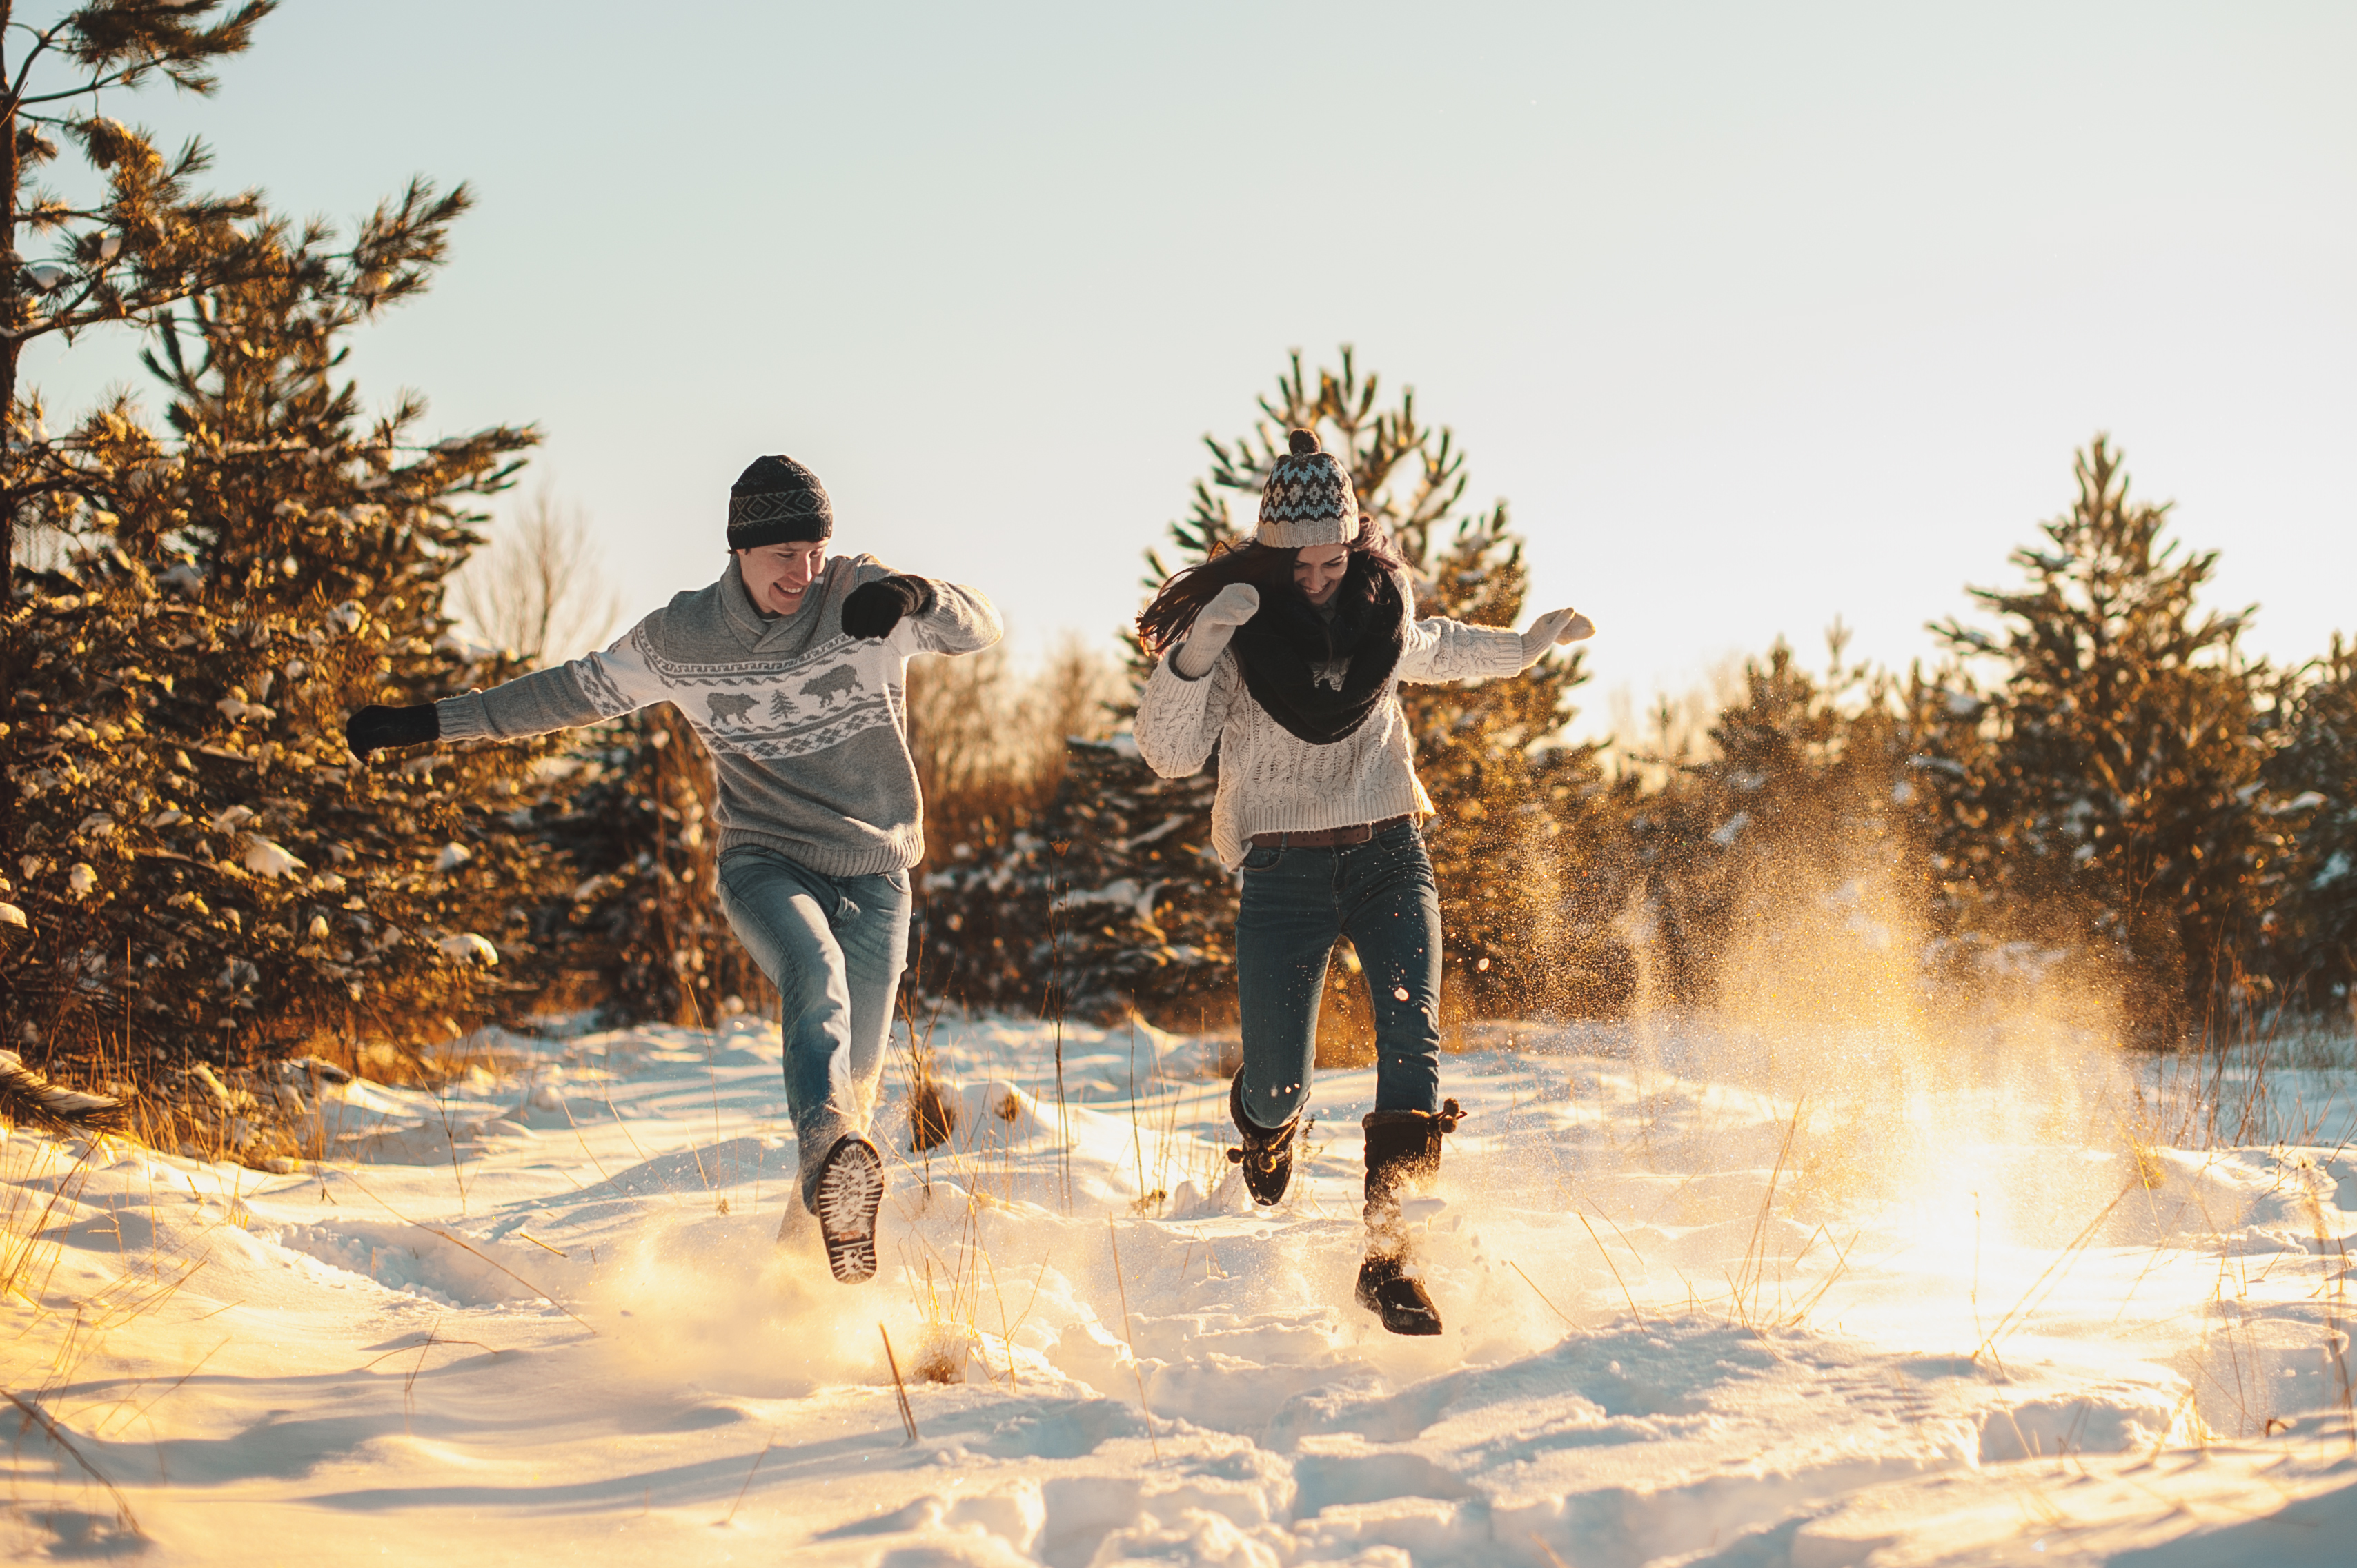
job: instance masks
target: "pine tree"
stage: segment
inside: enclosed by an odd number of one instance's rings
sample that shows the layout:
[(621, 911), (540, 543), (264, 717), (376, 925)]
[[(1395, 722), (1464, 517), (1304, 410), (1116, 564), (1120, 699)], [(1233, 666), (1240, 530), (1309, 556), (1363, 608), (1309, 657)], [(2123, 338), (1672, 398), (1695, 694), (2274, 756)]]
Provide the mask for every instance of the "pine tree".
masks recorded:
[(423, 288), (468, 199), (418, 185), (361, 224), (350, 244), (258, 214), (243, 231), (252, 275), (192, 295), (163, 323), (148, 362), (167, 399), (166, 432), (151, 428), (127, 397), (95, 410), (62, 440), (12, 451), (14, 483), (67, 558), (39, 571), (19, 567), (8, 620), (21, 671), (9, 717), (28, 764), (6, 856), (27, 921), (0, 986), (8, 1033), (55, 1070), (157, 1076), (206, 1063), (244, 1065), (321, 1037), (438, 1036), (504, 1002), (493, 963), (531, 954), (530, 909), (566, 872), (529, 832), (533, 747), (469, 747), (358, 768), (342, 743), (343, 716), (367, 701), (423, 702), (504, 673), (452, 638), (443, 602), (448, 577), (480, 539), (473, 499), (508, 486), (533, 432), (506, 426), (428, 442), (414, 395), (371, 421), (338, 372), (343, 335), (386, 303)]
[(2301, 822), (2277, 903), (2262, 917), (2259, 952), (2254, 961), (2275, 977), (2286, 999), (2311, 1012), (2346, 1012), (2357, 1001), (2357, 650), (2336, 635), (2327, 654), (2291, 683), (2280, 706), (2265, 777), (2279, 814)]
[(1979, 712), (1987, 746), (1952, 797), (1981, 842), (1973, 857), (1982, 903), (2096, 961), (2125, 993), (2132, 1029), (2154, 1043), (2175, 1043), (2198, 1023), (2248, 999), (2254, 980), (2239, 964), (2282, 880), (2288, 825), (2266, 790), (2261, 703), (2267, 671), (2237, 647), (2251, 612), (2203, 610), (2197, 600), (2215, 570), (2216, 552), (2183, 553), (2166, 535), (2169, 507), (2133, 500), (2119, 456), (2101, 435), (2075, 460), (2078, 497), (2070, 512), (2041, 526), (2043, 542), (2012, 555), (2029, 580), (2020, 588), (1970, 591), (2000, 623), (1995, 633), (1949, 620), (1933, 628), (1963, 660), (1993, 662), (1998, 675)]
[[(193, 141), (167, 158), (145, 134), (98, 112), (102, 96), (132, 92), (160, 76), (182, 91), (209, 95), (217, 86), (211, 65), (245, 49), (275, 0), (229, 5), (199, 0), (90, 0), (43, 27), (20, 22), (13, 0), (0, 0), (0, 581), (14, 605), (19, 543), (38, 521), (35, 504), (74, 483), (56, 471), (55, 448), (37, 401), (21, 396), (18, 370), (28, 345), (53, 335), (68, 341), (110, 323), (145, 328), (190, 295), (257, 274), (271, 260), (251, 224), (260, 207), (252, 193), (222, 198), (198, 191), (191, 183), (210, 163), (206, 148)], [(16, 839), (21, 729), (0, 710), (0, 847)], [(69, 143), (99, 178), (100, 193), (87, 203), (70, 200), (36, 183)], [(26, 676), (26, 651), (9, 623), (0, 625), (0, 693), (14, 693)], [(31, 261), (22, 253), (27, 236), (51, 241), (51, 256)]]
[[(0, 407), (15, 409), (22, 352), (35, 339), (59, 334), (67, 339), (107, 323), (151, 326), (179, 301), (267, 270), (273, 260), (248, 222), (260, 209), (253, 193), (223, 199), (195, 191), (190, 183), (211, 161), (202, 144), (193, 141), (167, 159), (145, 133), (96, 113), (102, 95), (135, 91), (159, 74), (181, 90), (207, 96), (218, 89), (210, 66), (250, 47), (254, 28), (275, 6), (275, 0), (253, 0), (234, 6), (210, 0), (89, 0), (44, 27), (17, 22), (13, 0), (0, 0), (0, 45), (26, 40), (13, 61), (0, 46)], [(75, 144), (105, 188), (94, 202), (81, 206), (32, 183), (60, 153), (59, 137)], [(21, 507), (39, 491), (14, 474), (0, 491), (9, 527), (0, 530), (0, 568), (13, 567)], [(27, 264), (18, 249), (24, 231), (55, 239), (53, 257)], [(44, 442), (37, 426), (10, 432), (12, 446)]]
[[(1566, 745), (1558, 736), (1575, 713), (1569, 694), (1586, 679), (1579, 651), (1553, 653), (1519, 680), (1401, 688), (1420, 776), (1439, 811), (1426, 832), (1443, 903), (1448, 994), (1478, 1013), (1580, 1003), (1593, 993), (1593, 969), (1611, 966), (1611, 914), (1588, 897), (1566, 905), (1566, 881), (1587, 878), (1603, 849), (1610, 815), (1594, 745)], [(1296, 352), (1250, 433), (1230, 444), (1207, 436), (1212, 468), (1195, 487), (1189, 516), (1168, 526), (1168, 549), (1148, 552), (1149, 587), (1248, 534), (1235, 509), (1249, 518), (1291, 428), (1313, 429), (1351, 474), (1361, 508), (1389, 532), (1410, 564), (1417, 613), (1508, 628), (1523, 614), (1528, 581), (1522, 537), (1512, 529), (1505, 502), (1469, 509), (1467, 461), (1451, 431), (1422, 421), (1412, 388), (1385, 406), (1376, 375), (1361, 375), (1347, 346), (1338, 369), (1307, 375)]]

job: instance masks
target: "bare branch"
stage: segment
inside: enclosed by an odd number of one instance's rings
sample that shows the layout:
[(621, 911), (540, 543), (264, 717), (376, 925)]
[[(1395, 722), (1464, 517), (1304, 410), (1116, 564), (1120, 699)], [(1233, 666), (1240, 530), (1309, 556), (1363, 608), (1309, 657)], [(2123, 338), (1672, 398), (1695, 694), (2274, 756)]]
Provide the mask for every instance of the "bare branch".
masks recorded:
[(611, 634), (621, 616), (620, 599), (603, 572), (586, 511), (561, 502), (545, 478), (490, 547), (473, 555), (457, 576), (459, 607), (471, 628), (493, 646), (513, 651), (527, 664), (537, 665), (594, 647)]

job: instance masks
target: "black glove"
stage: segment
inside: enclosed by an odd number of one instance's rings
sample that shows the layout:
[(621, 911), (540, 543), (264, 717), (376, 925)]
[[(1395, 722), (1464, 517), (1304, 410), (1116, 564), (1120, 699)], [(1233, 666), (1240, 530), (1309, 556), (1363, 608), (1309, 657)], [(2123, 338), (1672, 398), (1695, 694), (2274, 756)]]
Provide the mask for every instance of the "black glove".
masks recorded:
[(371, 751), (389, 746), (420, 745), (438, 740), (440, 733), (437, 710), (430, 704), (397, 707), (376, 704), (366, 705), (351, 715), (346, 726), (347, 744), (355, 755), (365, 760)]
[(845, 598), (842, 616), (844, 630), (849, 635), (871, 640), (888, 636), (904, 616), (924, 613), (931, 607), (932, 595), (930, 585), (922, 579), (904, 575), (893, 575), (856, 587)]

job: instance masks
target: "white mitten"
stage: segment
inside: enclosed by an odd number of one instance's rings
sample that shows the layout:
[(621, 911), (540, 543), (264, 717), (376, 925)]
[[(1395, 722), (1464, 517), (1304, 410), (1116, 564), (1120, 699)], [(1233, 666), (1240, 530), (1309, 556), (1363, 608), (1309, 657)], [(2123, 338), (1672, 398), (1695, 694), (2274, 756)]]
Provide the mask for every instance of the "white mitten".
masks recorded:
[(1250, 621), (1261, 607), (1258, 589), (1247, 583), (1232, 583), (1224, 587), (1199, 612), (1183, 644), (1172, 658), (1177, 673), (1189, 680), (1198, 679), (1209, 671), (1225, 648), (1235, 628)]
[(1525, 669), (1533, 664), (1552, 646), (1583, 640), (1594, 635), (1596, 628), (1590, 618), (1569, 607), (1542, 614), (1522, 636), (1522, 657)]

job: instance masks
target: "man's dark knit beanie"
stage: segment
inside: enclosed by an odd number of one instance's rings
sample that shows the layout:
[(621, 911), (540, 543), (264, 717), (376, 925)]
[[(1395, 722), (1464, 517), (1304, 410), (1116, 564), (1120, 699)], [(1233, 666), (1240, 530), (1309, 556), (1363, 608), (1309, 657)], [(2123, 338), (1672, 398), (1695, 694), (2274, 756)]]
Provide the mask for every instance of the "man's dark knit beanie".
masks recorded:
[(832, 536), (833, 521), (830, 501), (817, 477), (806, 467), (785, 456), (765, 456), (751, 463), (732, 487), (728, 513), (727, 542), (732, 552), (779, 543), (823, 541)]

